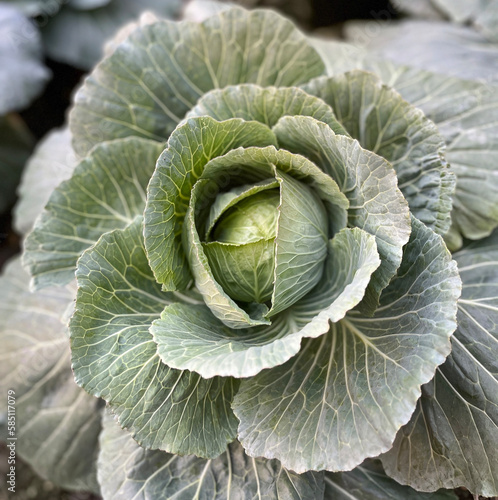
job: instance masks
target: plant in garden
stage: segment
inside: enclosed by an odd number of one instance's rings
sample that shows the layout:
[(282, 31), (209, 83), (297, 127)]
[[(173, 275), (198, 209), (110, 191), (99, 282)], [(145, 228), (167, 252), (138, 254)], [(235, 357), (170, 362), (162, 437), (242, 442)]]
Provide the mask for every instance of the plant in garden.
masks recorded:
[[(74, 150), (82, 158), (70, 176), (55, 189), (25, 242), (23, 261), (31, 276), (38, 297), (77, 279), (76, 305), (69, 324), (72, 365), (76, 382), (89, 393), (103, 399), (125, 432), (105, 414), (96, 471), (104, 498), (228, 498), (325, 498), (355, 487), (361, 499), (383, 484), (392, 496), (427, 497), (390, 480), (389, 476), (422, 492), (463, 486), (483, 495), (497, 494), (497, 438), (496, 317), (498, 207), (495, 198), (485, 195), (497, 187), (493, 166), (497, 96), (491, 87), (359, 56), (345, 58), (340, 45), (315, 44), (274, 12), (232, 8), (199, 23), (160, 21), (137, 29), (95, 68), (77, 93), (69, 121)], [(465, 238), (475, 240), (451, 256), (442, 236), (457, 250)], [(386, 473), (365, 459), (380, 455)], [(450, 492), (438, 492), (433, 498), (452, 498)], [(23, 341), (9, 333), (12, 345)]]

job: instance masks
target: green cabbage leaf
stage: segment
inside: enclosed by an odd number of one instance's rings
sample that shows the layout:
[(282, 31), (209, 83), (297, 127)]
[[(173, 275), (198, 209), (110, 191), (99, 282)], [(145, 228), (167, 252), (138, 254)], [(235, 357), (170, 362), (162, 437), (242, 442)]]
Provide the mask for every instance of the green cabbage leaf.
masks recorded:
[[(354, 498), (451, 498), (451, 494), (437, 489), (461, 486), (486, 495), (497, 494), (497, 458), (490, 444), (496, 439), (496, 363), (494, 239), (468, 243), (489, 236), (498, 224), (495, 190), (496, 94), (493, 87), (370, 58), (359, 49), (308, 39), (289, 22), (271, 11), (228, 8), (200, 23), (161, 21), (139, 27), (95, 68), (76, 94), (69, 121), (74, 150), (80, 158), (73, 172), (54, 191), (26, 239), (23, 259), (35, 289), (69, 284), (76, 274), (78, 288), (74, 312), (69, 323), (72, 368), (77, 385), (106, 402), (116, 421), (105, 415), (97, 472), (104, 499), (131, 496), (217, 498), (342, 498), (349, 487)], [(364, 461), (380, 455), (384, 469)], [(462, 419), (447, 408), (461, 408)], [(463, 249), (452, 256), (447, 246)], [(461, 450), (472, 455), (473, 467)]]

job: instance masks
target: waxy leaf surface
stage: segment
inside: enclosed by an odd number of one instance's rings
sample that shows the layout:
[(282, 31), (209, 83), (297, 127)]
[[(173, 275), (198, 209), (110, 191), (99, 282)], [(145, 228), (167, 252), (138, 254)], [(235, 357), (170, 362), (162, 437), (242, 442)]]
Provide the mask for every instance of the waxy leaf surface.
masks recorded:
[(450, 227), (451, 198), (455, 185), (454, 175), (449, 169), (444, 158), (445, 144), (434, 123), (427, 119), (421, 110), (405, 101), (395, 90), (383, 84), (378, 76), (362, 71), (353, 71), (336, 77), (321, 77), (303, 87), (310, 93), (319, 96), (334, 109), (337, 119), (341, 123), (351, 136), (359, 141), (362, 147), (387, 159), (394, 167), (398, 180), (398, 186), (409, 203), (411, 213), (426, 225), (440, 234), (446, 233)]
[(378, 304), (380, 294), (392, 278), (401, 262), (403, 245), (407, 242), (410, 234), (410, 217), (407, 203), (397, 185), (396, 173), (391, 165), (379, 156), (362, 148), (357, 141), (342, 135), (337, 135), (326, 125), (312, 118), (299, 116), (295, 117), (283, 117), (274, 128), (280, 146), (292, 152), (301, 154), (313, 161), (336, 181), (342, 191), (349, 199), (348, 224), (360, 228), (375, 236), (381, 261), (381, 265), (372, 277), (362, 307), (365, 312), (372, 314)]
[(160, 141), (165, 140), (188, 111), (194, 107), (201, 96), (212, 89), (243, 83), (253, 83), (263, 86), (292, 86), (301, 84), (324, 72), (323, 62), (304, 36), (291, 23), (274, 12), (257, 10), (251, 12), (238, 8), (233, 8), (214, 16), (199, 24), (185, 21), (181, 23), (161, 21), (136, 31), (93, 71), (75, 97), (75, 104), (70, 116), (70, 124), (74, 137), (74, 146), (77, 153), (84, 156), (97, 142), (133, 135)]
[(329, 244), (329, 255), (322, 280), (312, 292), (275, 318), (271, 326), (252, 327), (245, 330), (234, 330), (222, 324), (205, 305), (189, 306), (177, 304), (166, 307), (159, 320), (154, 321), (151, 331), (158, 346), (158, 353), (166, 364), (174, 367), (196, 371), (204, 377), (211, 377), (215, 375), (231, 375), (237, 377), (247, 377), (256, 374), (264, 369), (284, 363), (299, 351), (302, 338), (319, 336), (329, 331), (329, 321), (335, 322), (340, 319), (362, 299), (372, 273), (380, 264), (373, 237), (358, 229), (344, 229)]
[(331, 325), (329, 333), (304, 342), (299, 353), (282, 366), (263, 371), (251, 379), (243, 380), (233, 403), (234, 412), (239, 420), (239, 438), (249, 455), (280, 459), (285, 466), (299, 472), (306, 470), (349, 470), (364, 460), (390, 448), (399, 428), (410, 419), (420, 394), (420, 386), (432, 378), (436, 367), (444, 361), (450, 350), (449, 338), (456, 326), (456, 304), (461, 285), (456, 266), (440, 237), (413, 218), (413, 232), (397, 276), (383, 294), (380, 306), (372, 319), (353, 312), (339, 322)]
[[(4, 396), (0, 404), (0, 413), (4, 426), (7, 422), (7, 404), (15, 409), (15, 440), (16, 451), (38, 474), (61, 487), (98, 493), (99, 489), (96, 478), (95, 463), (101, 426), (100, 401), (86, 393), (75, 384), (71, 369), (69, 343), (67, 335), (67, 314), (73, 303), (76, 286), (50, 288), (34, 293), (29, 292), (29, 277), (22, 268), (19, 259), (7, 263), (0, 281), (0, 338), (2, 349), (0, 356), (0, 388)], [(7, 390), (14, 390), (14, 404), (8, 403)]]
[(104, 500), (124, 499), (185, 500), (225, 500), (229, 498), (240, 500), (277, 500), (281, 499), (298, 500), (314, 500), (323, 498), (324, 486), (322, 473), (310, 472), (300, 475), (286, 469), (276, 460), (255, 459), (246, 455), (241, 445), (237, 442), (232, 443), (219, 457), (210, 460), (189, 456), (172, 455), (158, 450), (146, 450), (137, 445), (130, 435), (122, 431), (109, 414), (104, 417), (104, 429), (100, 439), (101, 452), (98, 463), (98, 474)]
[(409, 484), (415, 488), (431, 491), (441, 487), (450, 488), (464, 486), (476, 495), (493, 496), (498, 494), (498, 451), (496, 445), (498, 437), (498, 235), (496, 231), (490, 238), (473, 243), (454, 255), (458, 263), (463, 284), (462, 296), (458, 303), (458, 327), (452, 339), (452, 351), (446, 362), (438, 368), (434, 380), (423, 387), (422, 397), (411, 420), (398, 434), (393, 449), (381, 457), (387, 472), (398, 481)]
[(79, 163), (70, 179), (62, 182), (52, 193), (44, 210), (35, 223), (35, 227), (26, 239), (23, 262), (33, 277), (33, 284), (36, 289), (55, 284), (65, 284), (73, 279), (77, 261), (82, 252), (95, 243), (101, 235), (116, 228), (123, 228), (137, 216), (142, 214), (145, 205), (146, 189), (157, 159), (163, 148), (161, 143), (133, 137), (97, 145), (89, 156)]
[(230, 408), (231, 401), (238, 386), (238, 380), (217, 377), (206, 381), (193, 372), (175, 370), (162, 363), (156, 351), (156, 346), (148, 330), (151, 323), (159, 316), (165, 305), (177, 301), (197, 304), (197, 299), (187, 295), (164, 293), (154, 279), (148, 265), (143, 246), (141, 218), (137, 219), (124, 230), (116, 230), (103, 236), (96, 245), (84, 253), (78, 263), (77, 278), (79, 286), (76, 309), (70, 324), (73, 369), (77, 382), (89, 392), (106, 400), (124, 428), (129, 429), (135, 439), (144, 447), (165, 450), (172, 453), (191, 454), (212, 458), (218, 456), (235, 437), (237, 421)]

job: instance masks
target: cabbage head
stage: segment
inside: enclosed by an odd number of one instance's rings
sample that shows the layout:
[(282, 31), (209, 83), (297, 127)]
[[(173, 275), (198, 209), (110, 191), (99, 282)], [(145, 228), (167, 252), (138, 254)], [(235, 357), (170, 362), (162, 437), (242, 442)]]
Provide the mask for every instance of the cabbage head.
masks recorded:
[[(380, 454), (387, 474), (424, 492), (465, 485), (477, 493), (496, 494), (496, 453), (488, 447), (497, 431), (496, 371), (490, 365), (497, 329), (473, 306), (486, 294), (496, 292), (497, 272), (476, 242), (452, 256), (442, 236), (455, 251), (463, 242), (488, 237), (498, 224), (496, 201), (485, 197), (484, 207), (468, 199), (492, 188), (492, 183), (466, 180), (481, 157), (470, 141), (475, 137), (471, 114), (494, 98), (477, 85), (371, 59), (345, 60), (339, 47), (314, 42), (273, 11), (229, 8), (199, 23), (162, 21), (138, 28), (94, 69), (77, 92), (69, 119), (74, 149), (80, 159), (71, 176), (56, 188), (25, 242), (24, 260), (35, 288), (68, 284), (76, 275), (78, 290), (70, 327), (72, 367), (77, 384), (106, 402), (125, 433), (107, 415), (101, 440), (99, 480), (104, 498), (134, 498), (146, 489), (151, 498), (175, 498), (182, 490), (190, 498), (295, 498), (321, 498), (340, 484), (338, 476), (325, 471), (347, 471)], [(462, 282), (455, 259), (467, 263), (469, 288), (460, 304), (467, 310), (456, 317)], [(479, 434), (487, 452), (472, 447), (479, 475), (462, 455), (462, 442), (477, 442)], [(460, 430), (450, 408), (461, 408)], [(474, 407), (488, 423), (475, 422)], [(473, 95), (472, 103), (454, 96)], [(490, 288), (479, 288), (489, 278)]]

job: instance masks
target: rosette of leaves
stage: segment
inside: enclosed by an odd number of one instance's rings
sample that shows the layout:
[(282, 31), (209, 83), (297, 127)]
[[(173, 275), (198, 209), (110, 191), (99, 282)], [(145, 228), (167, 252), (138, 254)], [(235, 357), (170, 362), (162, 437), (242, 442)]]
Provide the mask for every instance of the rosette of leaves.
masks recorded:
[[(34, 287), (61, 285), (77, 277), (78, 292), (70, 329), (72, 365), (77, 383), (93, 395), (103, 398), (133, 441), (113, 427), (103, 433), (98, 477), (105, 496), (148, 491), (167, 498), (185, 488), (220, 499), (247, 490), (273, 497), (323, 498), (324, 492), (340, 488), (341, 476), (325, 476), (321, 471), (346, 471), (390, 449), (416, 408), (422, 389), (449, 355), (457, 320), (457, 301), (462, 287), (458, 269), (441, 236), (450, 228), (455, 176), (445, 161), (445, 138), (423, 113), (386, 84), (389, 66), (379, 76), (360, 70), (328, 77), (325, 62), (308, 40), (291, 23), (271, 12), (232, 8), (199, 23), (160, 21), (138, 29), (95, 68), (77, 93), (69, 121), (75, 150), (82, 158), (70, 178), (56, 188), (25, 242), (24, 262), (32, 274)], [(429, 491), (461, 484), (487, 495), (496, 484), (492, 467), (480, 483), (469, 471), (451, 480), (452, 450), (448, 447), (448, 461), (441, 461), (438, 481), (415, 481), (417, 489)], [(398, 480), (412, 485), (412, 479), (395, 465)], [(495, 423), (485, 429), (489, 440), (497, 433)], [(493, 420), (492, 406), (482, 401), (483, 411)], [(468, 362), (486, 364), (481, 358), (477, 351)], [(496, 382), (491, 369), (488, 395)], [(497, 333), (488, 327), (489, 343)]]

